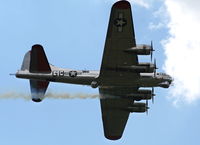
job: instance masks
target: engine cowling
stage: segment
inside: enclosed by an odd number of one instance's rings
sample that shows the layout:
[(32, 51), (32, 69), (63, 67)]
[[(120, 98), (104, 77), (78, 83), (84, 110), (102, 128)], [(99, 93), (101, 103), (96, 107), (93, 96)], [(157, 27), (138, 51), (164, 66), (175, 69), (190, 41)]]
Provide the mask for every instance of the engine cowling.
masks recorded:
[(146, 107), (146, 103), (134, 103), (133, 102), (132, 107)]
[(149, 108), (145, 103), (134, 103), (133, 105), (127, 108), (128, 111), (138, 113), (142, 113), (146, 112)]
[(132, 93), (126, 96), (129, 97), (130, 97), (137, 101), (144, 100), (148, 100), (152, 99), (153, 96), (155, 96), (155, 94), (153, 94), (151, 90), (141, 89), (142, 90), (138, 90), (136, 93)]
[(138, 72), (136, 73), (153, 73), (156, 68), (155, 64), (149, 63), (139, 63), (138, 65), (126, 66), (119, 66), (117, 69), (121, 71)]
[(140, 89), (136, 92), (143, 94), (152, 94), (152, 90), (142, 89)]
[(138, 46), (134, 47), (124, 50), (125, 52), (130, 53), (134, 53), (138, 55), (150, 55), (152, 50), (152, 47), (150, 45), (142, 44), (140, 45), (136, 45)]

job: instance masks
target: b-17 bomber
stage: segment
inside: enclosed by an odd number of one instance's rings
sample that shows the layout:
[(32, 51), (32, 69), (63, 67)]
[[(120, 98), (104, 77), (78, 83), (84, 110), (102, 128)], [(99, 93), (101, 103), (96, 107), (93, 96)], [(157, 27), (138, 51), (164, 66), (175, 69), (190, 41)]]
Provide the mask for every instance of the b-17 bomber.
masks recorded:
[(50, 82), (57, 82), (90, 86), (99, 90), (102, 118), (104, 129), (104, 134), (107, 139), (113, 140), (117, 140), (121, 138), (123, 133), (130, 113), (144, 113), (148, 111), (148, 100), (154, 100), (154, 87), (169, 88), (173, 80), (172, 77), (164, 73), (156, 73), (156, 62), (150, 63), (139, 62), (138, 57), (140, 55), (149, 55), (152, 61), (153, 44), (147, 45), (146, 44), (140, 45), (136, 44), (132, 15), (130, 2), (123, 0), (117, 2), (112, 6), (103, 55), (100, 71), (65, 69), (49, 64), (46, 55), (42, 46), (38, 44), (32, 46), (32, 49), (26, 53), (20, 70), (15, 74), (17, 78), (29, 79), (32, 99), (35, 102), (41, 102), (45, 97), (45, 93)]

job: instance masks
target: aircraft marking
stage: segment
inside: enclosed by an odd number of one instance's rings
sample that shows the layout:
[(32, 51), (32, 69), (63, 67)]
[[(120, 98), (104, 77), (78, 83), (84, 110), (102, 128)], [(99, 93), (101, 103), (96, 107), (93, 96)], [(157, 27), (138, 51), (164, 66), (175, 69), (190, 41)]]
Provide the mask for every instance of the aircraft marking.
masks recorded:
[(119, 13), (118, 19), (117, 17), (114, 21), (114, 25), (118, 28), (118, 32), (122, 32), (123, 31), (123, 27), (127, 24), (127, 21), (124, 17), (123, 13)]
[(76, 77), (77, 75), (77, 71), (70, 71), (69, 74), (70, 77)]
[(80, 71), (79, 73), (76, 71), (68, 71), (70, 72), (65, 71), (56, 70), (52, 71), (52, 76), (57, 77), (59, 76), (64, 77), (66, 76), (75, 77), (78, 75), (82, 74)]

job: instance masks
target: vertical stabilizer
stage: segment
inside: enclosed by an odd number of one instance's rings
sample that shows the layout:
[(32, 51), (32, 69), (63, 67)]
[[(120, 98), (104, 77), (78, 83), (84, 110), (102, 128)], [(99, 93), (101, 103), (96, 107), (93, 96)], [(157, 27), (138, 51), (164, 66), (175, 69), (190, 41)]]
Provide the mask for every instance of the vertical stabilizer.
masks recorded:
[[(33, 44), (30, 56), (30, 61), (29, 72), (32, 73), (51, 73), (51, 69), (48, 62), (46, 55), (42, 46), (38, 44), (34, 45)], [(35, 102), (41, 102), (43, 99), (46, 91), (49, 84), (49, 82), (48, 81), (30, 80), (30, 84), (32, 99)]]
[(29, 71), (32, 73), (51, 73), (51, 69), (49, 65), (48, 61), (43, 48), (41, 45), (37, 44), (32, 46), (30, 61), (30, 66)]
[[(29, 51), (25, 54), (23, 62), (21, 68), (22, 71), (28, 71), (31, 73), (51, 73), (51, 69), (48, 62), (46, 55), (42, 46), (38, 44), (34, 45), (33, 44), (31, 51)], [(30, 80), (30, 85), (32, 100), (35, 102), (41, 102), (43, 99), (46, 91), (49, 84), (49, 82), (48, 81), (38, 80)]]

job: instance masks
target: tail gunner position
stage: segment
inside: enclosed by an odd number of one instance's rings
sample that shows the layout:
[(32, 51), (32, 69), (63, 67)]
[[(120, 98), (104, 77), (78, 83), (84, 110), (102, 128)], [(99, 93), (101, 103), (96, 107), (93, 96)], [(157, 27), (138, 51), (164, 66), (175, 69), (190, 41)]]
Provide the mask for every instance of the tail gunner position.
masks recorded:
[[(168, 75), (164, 73), (156, 73), (156, 63), (146, 63), (138, 61), (138, 55), (150, 55), (152, 60), (153, 45), (136, 45), (133, 23), (132, 17), (131, 6), (129, 2), (123, 0), (115, 3), (112, 7), (105, 45), (101, 67), (100, 71), (79, 70), (59, 68), (49, 64), (43, 48), (41, 45), (34, 45), (31, 50), (26, 53), (21, 69), (16, 74), (17, 78), (29, 79), (32, 97), (32, 101), (39, 102), (43, 100), (47, 88), (50, 82), (57, 82), (91, 86), (93, 88), (98, 88), (101, 97), (100, 101), (104, 128), (104, 134), (107, 139), (114, 140), (120, 139), (122, 135), (128, 119), (130, 112), (141, 113), (148, 111), (148, 100), (153, 99), (155, 95), (153, 87), (157, 87), (168, 88), (172, 82), (172, 78)], [(146, 100), (146, 103), (137, 101)], [(143, 89), (147, 87), (151, 89)]]

